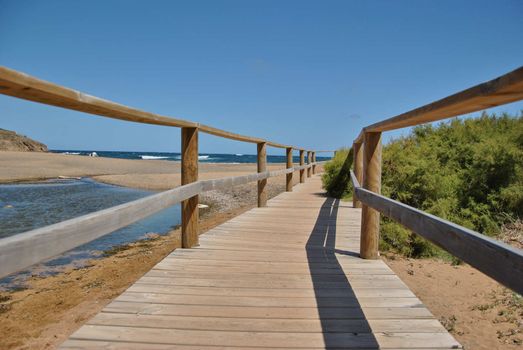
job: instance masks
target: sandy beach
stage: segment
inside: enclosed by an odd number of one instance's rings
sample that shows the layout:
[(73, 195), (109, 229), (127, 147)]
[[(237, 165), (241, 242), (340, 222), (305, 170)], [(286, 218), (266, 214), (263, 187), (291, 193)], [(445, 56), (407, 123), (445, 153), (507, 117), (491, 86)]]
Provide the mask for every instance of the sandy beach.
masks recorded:
[[(0, 349), (53, 349), (86, 321), (173, 250), (179, 247), (180, 231), (175, 230), (164, 236), (155, 236), (151, 239), (132, 243), (107, 252), (105, 257), (91, 260), (84, 268), (68, 268), (62, 273), (48, 277), (34, 276), (27, 281), (27, 289), (0, 293)], [(520, 303), (514, 294), (491, 279), (467, 265), (454, 266), (446, 261), (427, 259), (406, 259), (388, 253), (382, 258), (409, 286), (438, 319), (468, 349), (515, 349), (521, 346), (522, 315)], [(155, 160), (127, 160), (44, 153), (0, 152), (0, 182), (5, 183), (50, 179), (60, 176), (88, 176), (105, 183), (151, 190), (164, 190), (180, 185), (180, 166), (178, 162)], [(200, 222), (201, 233), (255, 206), (256, 202), (256, 182), (223, 191), (210, 191), (201, 196), (201, 202), (209, 204), (211, 209), (202, 211)], [(201, 163), (200, 168), (200, 178), (205, 179), (247, 174), (256, 172), (256, 164), (217, 164)], [(285, 190), (284, 176), (269, 179), (269, 198)], [(284, 164), (269, 164), (269, 170), (282, 169)]]
[[(91, 177), (98, 181), (123, 186), (151, 190), (166, 190), (180, 185), (181, 177), (180, 168), (182, 163), (173, 161), (159, 160), (134, 160), (59, 154), (53, 153), (31, 152), (5, 152), (0, 152), (0, 183), (6, 183), (49, 179), (61, 176), (80, 177)], [(199, 163), (199, 178), (204, 180), (208, 179), (256, 173), (256, 164)], [(282, 164), (268, 164), (268, 170), (284, 169), (286, 165)]]

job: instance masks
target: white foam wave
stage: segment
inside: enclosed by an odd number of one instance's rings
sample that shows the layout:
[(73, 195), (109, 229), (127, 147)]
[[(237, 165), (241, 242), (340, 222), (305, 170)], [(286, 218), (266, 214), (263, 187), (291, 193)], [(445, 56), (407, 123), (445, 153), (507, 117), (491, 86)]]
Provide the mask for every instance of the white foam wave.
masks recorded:
[(198, 159), (202, 160), (207, 159), (209, 159), (209, 155), (200, 155), (199, 154)]
[(140, 155), (141, 159), (148, 160), (163, 159), (167, 159), (170, 157), (160, 156), (156, 156), (144, 155)]
[(72, 155), (80, 155), (80, 152), (64, 152), (61, 154)]
[(234, 155), (238, 156), (243, 156), (243, 154), (238, 154), (240, 153)]

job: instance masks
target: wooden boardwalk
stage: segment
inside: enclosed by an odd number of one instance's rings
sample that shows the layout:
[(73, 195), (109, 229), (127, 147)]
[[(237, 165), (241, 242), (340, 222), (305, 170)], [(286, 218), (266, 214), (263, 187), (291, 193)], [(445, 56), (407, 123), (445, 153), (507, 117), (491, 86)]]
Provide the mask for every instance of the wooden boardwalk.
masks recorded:
[(352, 203), (338, 201), (321, 195), (320, 177), (314, 176), (305, 183), (295, 187), (293, 192), (284, 193), (269, 201), (267, 208), (253, 209), (217, 227), (200, 237), (200, 247), (192, 249), (177, 249), (78, 330), (62, 345), (61, 349), (105, 348), (110, 349), (246, 349), (275, 348), (320, 349), (325, 348), (448, 349), (461, 348), (458, 342), (449, 334), (400, 279), (380, 260), (363, 260), (358, 257), (361, 211), (352, 207)]

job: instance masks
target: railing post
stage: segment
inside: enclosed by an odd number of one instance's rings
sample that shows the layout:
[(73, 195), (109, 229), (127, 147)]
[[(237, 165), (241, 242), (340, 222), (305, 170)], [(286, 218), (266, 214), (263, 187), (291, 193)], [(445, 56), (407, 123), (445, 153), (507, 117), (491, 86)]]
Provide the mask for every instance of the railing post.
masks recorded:
[[(181, 170), (181, 185), (189, 184), (198, 180), (198, 128), (185, 127), (181, 129), (181, 151), (182, 155)], [(197, 195), (182, 202), (182, 248), (189, 248), (198, 245), (199, 237), (198, 238), (199, 230), (198, 223), (199, 215), (198, 208), (199, 196)]]
[[(300, 166), (306, 165), (305, 164), (305, 152), (304, 150), (300, 150)], [(305, 183), (305, 169), (301, 169), (300, 172), (300, 183)]]
[[(311, 156), (312, 152), (311, 151), (307, 151), (307, 164), (311, 164)], [(311, 167), (308, 167), (307, 170), (307, 176), (308, 178), (311, 177)]]
[[(363, 149), (361, 143), (353, 143), (353, 165), (354, 173), (360, 185), (363, 181)], [(353, 208), (361, 208), (361, 202), (357, 198), (355, 192), (353, 194)]]
[[(381, 191), (381, 132), (367, 132), (364, 134), (363, 169), (363, 188), (379, 194)], [(360, 240), (360, 256), (365, 259), (378, 259), (378, 254), (379, 232), (380, 216), (379, 212), (363, 204), (362, 209), (361, 235)]]
[[(257, 169), (258, 173), (266, 172), (266, 143), (262, 142), (257, 144)], [(258, 181), (258, 207), (266, 207), (267, 199), (267, 192), (266, 187), (267, 183), (267, 179), (263, 179)]]
[[(317, 169), (316, 164), (314, 164), (313, 167), (313, 174), (316, 174)], [(313, 152), (313, 159), (312, 159), (314, 163), (316, 163), (316, 152)]]
[[(286, 148), (286, 168), (288, 169), (293, 167), (293, 149), (291, 148)], [(286, 174), (286, 191), (288, 192), (292, 192), (293, 186), (293, 172)]]

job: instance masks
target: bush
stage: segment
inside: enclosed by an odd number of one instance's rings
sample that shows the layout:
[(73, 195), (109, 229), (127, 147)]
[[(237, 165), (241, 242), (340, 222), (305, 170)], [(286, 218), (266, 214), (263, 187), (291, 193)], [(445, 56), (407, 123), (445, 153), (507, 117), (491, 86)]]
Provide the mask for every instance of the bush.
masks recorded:
[[(505, 114), (499, 116), (483, 113), (479, 118), (460, 120), (456, 119), (436, 126), (427, 125), (415, 127), (409, 136), (394, 140), (384, 147), (383, 156), (382, 193), (387, 196), (419, 209), (488, 235), (495, 236), (499, 233), (501, 225), (522, 216), (523, 210), (523, 116), (513, 117)], [(390, 249), (411, 257), (419, 257), (439, 255), (445, 256), (442, 250), (420, 238), (411, 234), (396, 223), (383, 220), (381, 232), (383, 250)]]
[(352, 149), (348, 148), (340, 148), (336, 153), (334, 157), (324, 165), (324, 171), (322, 178), (323, 187), (327, 192), (328, 195), (335, 198), (349, 198), (352, 194), (352, 188), (350, 180), (350, 170), (352, 163), (353, 156), (352, 153)]
[[(523, 218), (523, 114), (518, 116), (487, 114), (483, 112), (479, 118), (462, 120), (456, 119), (435, 126), (425, 125), (413, 128), (411, 135), (390, 141), (383, 149), (382, 182), (382, 193), (386, 196), (471, 229), (492, 236), (498, 236), (502, 224)], [(390, 220), (382, 218), (380, 251), (391, 250), (410, 257), (450, 256), (439, 248)], [(322, 178), (324, 187), (330, 196), (340, 198), (352, 196), (349, 171), (352, 164), (352, 149), (345, 148), (338, 151), (335, 157), (325, 165), (325, 172)]]

